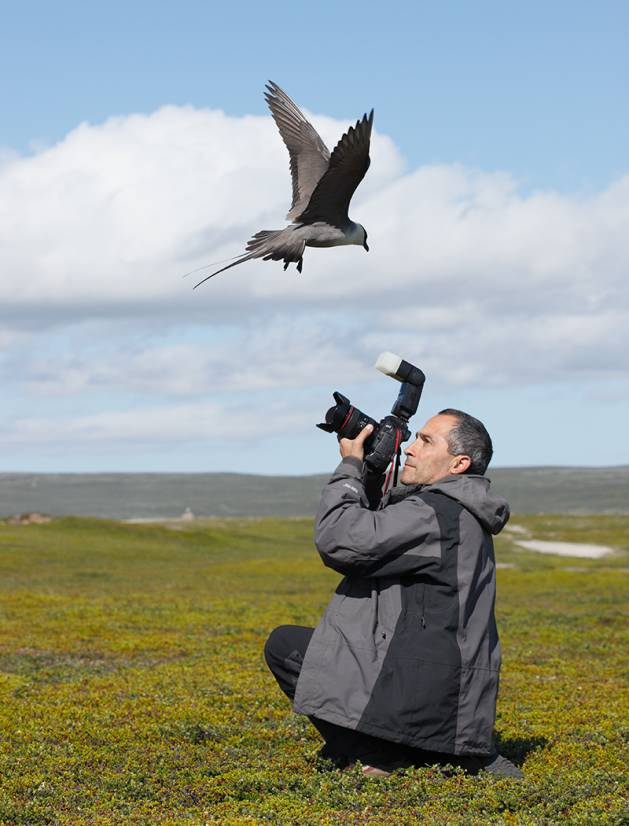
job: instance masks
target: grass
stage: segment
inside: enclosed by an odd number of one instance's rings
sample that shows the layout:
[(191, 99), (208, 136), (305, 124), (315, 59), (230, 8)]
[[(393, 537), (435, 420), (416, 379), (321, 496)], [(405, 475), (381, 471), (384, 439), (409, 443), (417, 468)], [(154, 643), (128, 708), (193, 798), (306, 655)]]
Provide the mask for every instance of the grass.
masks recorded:
[(131, 525), (88, 519), (60, 519), (46, 525), (0, 527), (0, 824), (261, 824), (620, 824), (627, 815), (626, 773), (627, 695), (622, 670), (628, 644), (622, 614), (629, 547), (629, 516), (514, 516), (535, 538), (614, 545), (618, 553), (601, 560), (573, 559), (519, 551), (508, 534), (496, 541), (499, 571), (497, 611), (504, 657), (497, 729), (502, 751), (524, 767), (525, 780), (520, 783), (429, 768), (404, 771), (384, 780), (363, 778), (357, 769), (346, 774), (316, 771), (314, 755), (321, 743), (307, 720), (292, 714), (261, 659), (262, 645), (271, 628), (282, 623), (316, 624), (339, 577), (321, 565), (312, 545), (310, 520), (222, 520), (170, 525)]

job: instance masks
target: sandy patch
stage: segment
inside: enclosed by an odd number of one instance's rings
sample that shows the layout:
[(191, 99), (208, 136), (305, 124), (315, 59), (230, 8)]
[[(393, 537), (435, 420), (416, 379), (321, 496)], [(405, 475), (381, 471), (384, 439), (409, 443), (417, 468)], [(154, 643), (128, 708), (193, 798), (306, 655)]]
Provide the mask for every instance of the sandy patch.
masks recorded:
[(519, 540), (514, 543), (525, 549), (542, 553), (585, 558), (601, 558), (613, 553), (614, 549), (607, 546), (579, 543), (532, 540)]

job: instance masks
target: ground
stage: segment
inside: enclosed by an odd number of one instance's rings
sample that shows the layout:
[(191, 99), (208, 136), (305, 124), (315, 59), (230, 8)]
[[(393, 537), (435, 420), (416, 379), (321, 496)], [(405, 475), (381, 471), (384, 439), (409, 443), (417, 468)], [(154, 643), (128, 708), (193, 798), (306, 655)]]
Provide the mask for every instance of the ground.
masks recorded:
[(629, 516), (516, 516), (512, 521), (537, 539), (610, 545), (618, 550), (604, 559), (574, 559), (517, 550), (517, 532), (498, 538), (498, 619), (504, 659), (497, 728), (501, 751), (523, 767), (524, 782), (469, 776), (436, 768), (404, 771), (384, 780), (317, 770), (314, 757), (320, 743), (307, 721), (292, 714), (264, 665), (260, 650), (269, 631), (280, 623), (315, 624), (339, 577), (322, 566), (312, 544), (310, 520), (212, 520), (165, 525), (129, 525), (101, 520), (63, 519), (40, 525), (0, 525), (0, 824), (260, 824), (621, 824), (626, 816), (627, 780), (623, 735), (627, 733), (627, 695), (621, 672), (627, 644), (622, 615), (629, 555)]

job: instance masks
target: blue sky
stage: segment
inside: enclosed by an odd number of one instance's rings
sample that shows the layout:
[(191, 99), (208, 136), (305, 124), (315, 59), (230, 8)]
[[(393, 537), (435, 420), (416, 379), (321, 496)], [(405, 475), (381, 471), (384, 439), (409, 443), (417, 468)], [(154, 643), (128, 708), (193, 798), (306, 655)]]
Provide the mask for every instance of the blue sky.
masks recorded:
[[(0, 136), (0, 210), (6, 235), (1, 239), (0, 372), (4, 388), (0, 424), (1, 470), (228, 470), (308, 473), (328, 470), (337, 458), (334, 440), (311, 428), (327, 407), (331, 389), (341, 389), (374, 417), (387, 413), (397, 388), (370, 368), (381, 349), (392, 349), (423, 366), (429, 376), (419, 418), (443, 406), (464, 407), (485, 420), (496, 440), (496, 465), (629, 463), (629, 452), (614, 427), (629, 416), (626, 355), (629, 343), (628, 250), (622, 229), (629, 209), (628, 160), (629, 7), (624, 3), (464, 3), (338, 4), (76, 3), (6, 5), (0, 37), (3, 126)], [(308, 253), (301, 279), (277, 265), (254, 262), (194, 293), (179, 276), (188, 269), (238, 253), (252, 233), (266, 225), (282, 226), (290, 194), (286, 152), (268, 116), (261, 91), (268, 77), (276, 81), (310, 114), (329, 145), (366, 109), (377, 110), (372, 169), (354, 199), (352, 215), (367, 226), (373, 251), (367, 257), (358, 249)]]
[(99, 122), (112, 115), (151, 111), (166, 103), (222, 108), (227, 114), (267, 114), (260, 89), (268, 76), (295, 89), (311, 110), (342, 119), (354, 116), (354, 109), (376, 106), (379, 121), (412, 164), (460, 162), (486, 169), (505, 169), (531, 186), (556, 187), (579, 190), (600, 185), (625, 172), (628, 140), (627, 83), (629, 72), (629, 9), (624, 2), (532, 2), (524, 4), (497, 2), (397, 3), (394, 10), (381, 3), (342, 4), (325, 2), (312, 6), (291, 2), (224, 4), (197, 2), (166, 3), (146, 2), (102, 4), (58, 3), (7, 4), (3, 10), (1, 73), (13, 81), (3, 89), (3, 143), (24, 151), (34, 142), (56, 142), (81, 121)]

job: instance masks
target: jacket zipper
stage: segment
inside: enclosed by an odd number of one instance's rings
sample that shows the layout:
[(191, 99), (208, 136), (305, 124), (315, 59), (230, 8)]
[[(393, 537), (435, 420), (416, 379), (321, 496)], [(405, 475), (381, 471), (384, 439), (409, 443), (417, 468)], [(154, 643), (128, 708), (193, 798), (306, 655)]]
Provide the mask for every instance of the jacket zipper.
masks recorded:
[(422, 586), (421, 610), (420, 622), (422, 629), (426, 629), (425, 612), (425, 593), (426, 587), (424, 583)]

